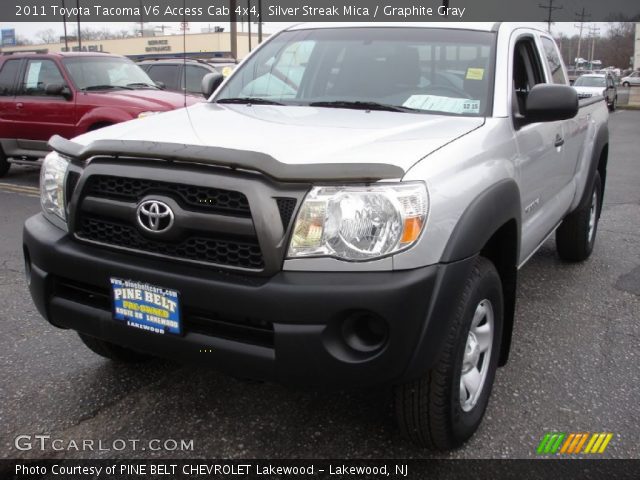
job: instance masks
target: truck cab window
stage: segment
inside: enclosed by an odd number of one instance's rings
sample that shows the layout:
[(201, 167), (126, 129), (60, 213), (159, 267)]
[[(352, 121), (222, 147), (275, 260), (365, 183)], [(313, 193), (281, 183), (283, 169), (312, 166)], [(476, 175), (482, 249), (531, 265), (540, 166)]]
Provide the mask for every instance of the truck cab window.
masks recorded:
[(515, 97), (513, 104), (514, 112), (524, 114), (527, 95), (534, 85), (545, 82), (541, 62), (532, 38), (519, 40), (515, 47), (513, 75), (513, 85)]

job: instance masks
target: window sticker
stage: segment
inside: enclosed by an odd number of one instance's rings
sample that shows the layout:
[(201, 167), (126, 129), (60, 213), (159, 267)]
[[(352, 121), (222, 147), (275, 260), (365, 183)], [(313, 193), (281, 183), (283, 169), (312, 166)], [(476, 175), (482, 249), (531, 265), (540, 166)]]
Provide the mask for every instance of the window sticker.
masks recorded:
[(461, 98), (455, 98), (431, 95), (413, 95), (402, 104), (406, 107), (422, 110), (440, 111), (443, 112), (458, 114), (476, 114), (480, 112), (480, 100)]
[(467, 69), (466, 78), (468, 80), (483, 80), (484, 74), (484, 68), (469, 68)]

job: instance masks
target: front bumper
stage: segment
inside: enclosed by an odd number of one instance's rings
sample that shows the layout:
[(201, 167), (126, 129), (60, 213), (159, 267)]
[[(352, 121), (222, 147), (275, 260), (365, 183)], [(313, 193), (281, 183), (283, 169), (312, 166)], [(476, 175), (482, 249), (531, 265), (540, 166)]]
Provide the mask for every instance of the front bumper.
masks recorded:
[[(31, 295), (40, 313), (54, 326), (68, 328), (136, 350), (171, 359), (214, 367), (239, 377), (270, 380), (295, 385), (366, 386), (396, 383), (423, 374), (432, 364), (447, 330), (446, 325), (471, 263), (470, 259), (460, 262), (392, 272), (280, 272), (268, 278), (223, 273), (214, 269), (119, 252), (79, 243), (39, 214), (27, 220), (24, 230), (24, 248)], [(160, 335), (134, 329), (112, 319), (109, 295), (109, 280), (111, 276), (136, 280), (174, 289), (181, 293), (184, 329), (183, 336)], [(387, 322), (388, 332), (384, 344), (370, 352), (355, 351), (345, 340), (344, 321), (355, 313), (377, 316)]]

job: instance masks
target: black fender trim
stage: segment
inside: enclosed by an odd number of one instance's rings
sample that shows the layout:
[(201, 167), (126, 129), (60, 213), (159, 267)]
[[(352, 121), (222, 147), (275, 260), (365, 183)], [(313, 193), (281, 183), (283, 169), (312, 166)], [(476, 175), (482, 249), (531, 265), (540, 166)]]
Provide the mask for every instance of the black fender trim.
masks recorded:
[[(497, 231), (510, 220), (515, 220), (517, 224), (517, 231), (521, 232), (521, 206), (519, 189), (514, 179), (504, 179), (481, 193), (467, 208), (456, 225), (451, 235), (440, 262), (447, 263), (454, 262), (478, 254), (493, 235)], [(518, 242), (516, 255), (518, 259), (520, 247), (520, 239), (518, 234)]]
[[(591, 193), (596, 172), (597, 172), (601, 157), (604, 149), (608, 147), (609, 139), (608, 123), (603, 123), (599, 129), (595, 137), (593, 150), (587, 177), (585, 184), (585, 188), (578, 204), (574, 211), (586, 207), (591, 200)], [(601, 178), (602, 186), (602, 194), (604, 194), (606, 178)]]
[(126, 140), (97, 140), (84, 146), (55, 135), (49, 141), (49, 146), (61, 154), (77, 160), (82, 161), (94, 156), (129, 157), (198, 163), (230, 168), (257, 171), (275, 179), (288, 182), (329, 181), (365, 182), (382, 180), (401, 179), (406, 172), (396, 165), (377, 163), (332, 163), (297, 165), (283, 163), (265, 153), (208, 146), (200, 146), (172, 143)]

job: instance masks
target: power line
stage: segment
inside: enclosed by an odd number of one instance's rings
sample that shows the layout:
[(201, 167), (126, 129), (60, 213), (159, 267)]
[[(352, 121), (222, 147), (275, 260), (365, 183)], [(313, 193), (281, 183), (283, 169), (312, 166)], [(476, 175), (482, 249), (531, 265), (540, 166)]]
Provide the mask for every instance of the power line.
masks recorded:
[(540, 4), (538, 6), (539, 8), (544, 9), (548, 11), (548, 16), (547, 20), (548, 26), (548, 32), (551, 32), (552, 15), (555, 10), (560, 10), (564, 8), (561, 6), (554, 6), (554, 0), (549, 0), (549, 1), (548, 5), (544, 5)]

